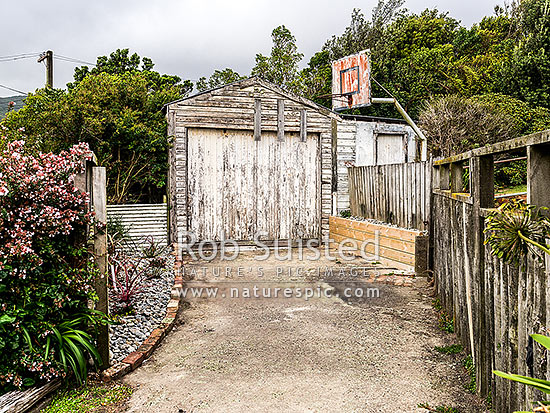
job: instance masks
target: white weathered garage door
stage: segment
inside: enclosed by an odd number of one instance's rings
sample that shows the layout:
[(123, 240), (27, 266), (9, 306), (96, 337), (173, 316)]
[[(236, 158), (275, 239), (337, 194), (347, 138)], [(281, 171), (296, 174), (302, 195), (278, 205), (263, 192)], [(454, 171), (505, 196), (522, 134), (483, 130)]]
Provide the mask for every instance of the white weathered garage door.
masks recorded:
[(320, 159), (318, 134), (309, 134), (305, 142), (301, 141), (298, 133), (285, 133), (285, 141), (278, 141), (276, 132), (262, 132), (261, 141), (254, 141), (252, 131), (189, 128), (188, 133), (188, 208), (189, 229), (201, 240), (221, 240), (224, 233), (226, 239), (241, 240), (252, 240), (258, 231), (267, 232), (261, 238), (266, 240), (305, 238), (318, 238), (320, 234)]

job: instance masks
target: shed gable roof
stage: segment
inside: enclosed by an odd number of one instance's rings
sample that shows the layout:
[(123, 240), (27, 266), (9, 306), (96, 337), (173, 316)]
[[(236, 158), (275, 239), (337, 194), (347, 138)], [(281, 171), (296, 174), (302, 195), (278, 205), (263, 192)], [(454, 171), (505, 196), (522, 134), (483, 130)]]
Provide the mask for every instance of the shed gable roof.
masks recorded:
[(285, 98), (310, 108), (327, 117), (341, 120), (341, 117), (335, 112), (310, 100), (286, 91), (272, 83), (255, 76), (224, 85), (195, 94), (191, 96), (185, 97), (166, 104), (163, 109), (167, 108), (174, 104), (185, 102), (192, 104), (196, 98), (201, 97), (203, 98), (209, 95), (213, 95), (217, 92), (227, 89), (236, 88), (243, 89), (255, 86), (267, 89)]

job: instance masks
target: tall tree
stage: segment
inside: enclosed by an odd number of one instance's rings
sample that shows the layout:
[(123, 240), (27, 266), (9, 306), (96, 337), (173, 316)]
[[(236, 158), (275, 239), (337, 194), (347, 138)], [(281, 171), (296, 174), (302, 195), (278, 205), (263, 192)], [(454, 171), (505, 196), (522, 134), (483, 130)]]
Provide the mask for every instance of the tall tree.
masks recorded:
[(379, 0), (377, 6), (373, 8), (371, 21), (368, 21), (360, 9), (354, 9), (352, 13), (350, 25), (345, 29), (343, 34), (339, 36), (334, 35), (332, 38), (326, 41), (322, 49), (329, 52), (330, 59), (333, 60), (368, 49), (374, 49), (381, 38), (386, 26), (391, 23), (402, 7), (404, 0)]
[(532, 105), (550, 107), (550, 0), (522, 0), (512, 12), (518, 16), (517, 33), (518, 40), (513, 51), (512, 57), (503, 66), (502, 74), (501, 92), (510, 94), (528, 102)]
[(199, 78), (196, 84), (196, 89), (199, 91), (203, 91), (221, 86), (243, 79), (247, 77), (241, 75), (230, 68), (226, 68), (222, 70), (215, 70), (208, 80), (204, 77)]
[(167, 151), (169, 143), (164, 115), (160, 110), (164, 104), (184, 96), (191, 90), (186, 82), (181, 82), (179, 77), (161, 74), (152, 70), (153, 62), (144, 57), (141, 69), (139, 65), (142, 60), (136, 55), (128, 56), (127, 51), (116, 51), (108, 58), (98, 58), (98, 66), (90, 70), (79, 67), (75, 74), (75, 82), (71, 84), (69, 90), (44, 89), (28, 96), (22, 110), (10, 112), (2, 123), (9, 139), (14, 139), (24, 132), (28, 143), (43, 151), (57, 151), (68, 148), (77, 142), (86, 141), (96, 155), (100, 165), (107, 167), (107, 191), (109, 203), (148, 202), (160, 202), (165, 194), (167, 167)]
[(186, 96), (193, 90), (193, 83), (189, 80), (182, 81), (179, 76), (173, 75), (161, 74), (153, 70), (155, 65), (151, 59), (147, 57), (141, 57), (136, 53), (130, 54), (129, 49), (118, 49), (107, 56), (99, 56), (94, 67), (83, 66), (75, 68), (74, 77), (74, 82), (67, 85), (69, 90), (75, 87), (89, 75), (96, 75), (102, 73), (106, 73), (114, 75), (128, 72), (133, 73), (140, 72), (147, 81), (147, 86), (154, 92), (173, 88), (175, 92), (182, 96)]
[(292, 34), (289, 29), (283, 25), (274, 29), (272, 33), (273, 44), (270, 56), (265, 56), (261, 54), (256, 54), (256, 64), (252, 71), (252, 76), (259, 76), (280, 86), (292, 92), (299, 92), (301, 89), (299, 73), (299, 62), (303, 59), (303, 54), (298, 52), (296, 43), (296, 39)]
[(302, 86), (302, 90), (301, 94), (319, 104), (328, 107), (332, 106), (331, 99), (326, 97), (331, 94), (331, 84), (332, 80), (331, 63), (328, 50), (322, 50), (324, 51), (317, 52), (310, 60), (307, 67), (300, 72), (300, 83)]

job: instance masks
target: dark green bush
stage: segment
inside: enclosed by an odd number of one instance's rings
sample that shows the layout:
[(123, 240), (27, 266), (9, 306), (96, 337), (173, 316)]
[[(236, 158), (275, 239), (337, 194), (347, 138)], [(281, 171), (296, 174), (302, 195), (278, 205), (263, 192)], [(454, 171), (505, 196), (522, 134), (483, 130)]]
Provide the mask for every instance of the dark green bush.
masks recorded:
[(508, 187), (522, 185), (526, 184), (527, 180), (527, 160), (519, 160), (513, 162), (495, 165), (495, 184), (499, 187)]

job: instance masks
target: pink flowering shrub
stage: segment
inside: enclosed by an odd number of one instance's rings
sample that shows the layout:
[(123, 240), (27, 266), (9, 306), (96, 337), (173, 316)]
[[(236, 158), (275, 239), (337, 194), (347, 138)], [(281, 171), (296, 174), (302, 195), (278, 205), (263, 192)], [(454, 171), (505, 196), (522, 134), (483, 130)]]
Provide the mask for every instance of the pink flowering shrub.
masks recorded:
[(0, 393), (66, 375), (66, 365), (60, 363), (54, 344), (55, 338), (53, 333), (59, 325), (69, 319), (74, 318), (87, 309), (87, 301), (94, 297), (93, 283), (94, 271), (87, 256), (85, 229), (92, 221), (92, 215), (86, 212), (88, 196), (74, 186), (74, 176), (82, 171), (84, 161), (92, 156), (87, 144), (79, 144), (59, 154), (44, 153), (32, 154), (26, 151), (23, 140), (7, 143), (6, 149), (0, 154)]

